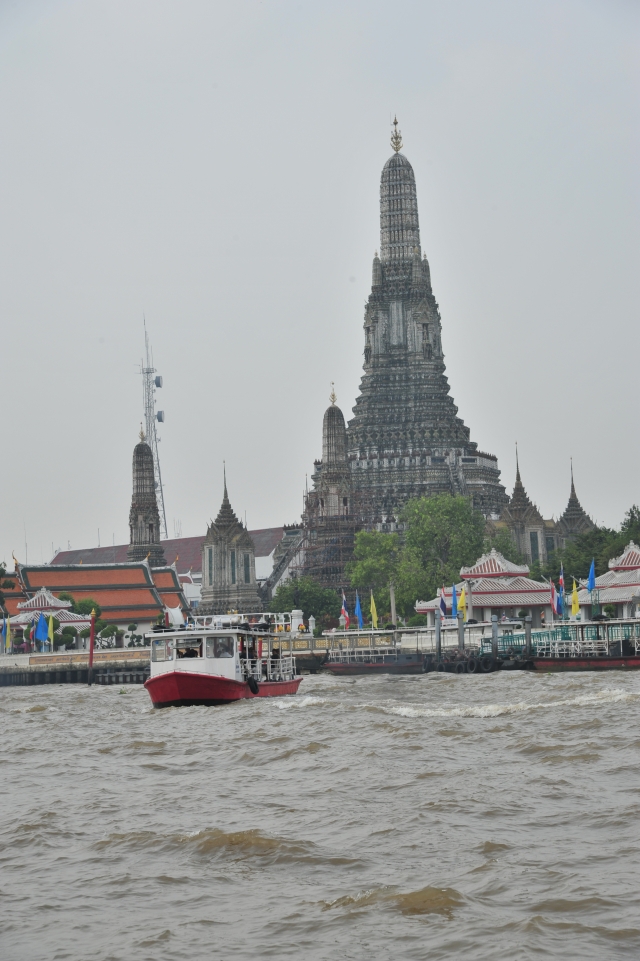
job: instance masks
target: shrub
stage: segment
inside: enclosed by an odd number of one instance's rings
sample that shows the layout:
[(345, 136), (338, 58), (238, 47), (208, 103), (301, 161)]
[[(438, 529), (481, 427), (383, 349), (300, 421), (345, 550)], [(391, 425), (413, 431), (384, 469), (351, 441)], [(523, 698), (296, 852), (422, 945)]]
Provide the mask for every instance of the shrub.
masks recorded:
[(428, 625), (428, 619), (427, 615), (421, 614), (416, 614), (408, 619), (407, 624), (408, 627), (419, 627)]

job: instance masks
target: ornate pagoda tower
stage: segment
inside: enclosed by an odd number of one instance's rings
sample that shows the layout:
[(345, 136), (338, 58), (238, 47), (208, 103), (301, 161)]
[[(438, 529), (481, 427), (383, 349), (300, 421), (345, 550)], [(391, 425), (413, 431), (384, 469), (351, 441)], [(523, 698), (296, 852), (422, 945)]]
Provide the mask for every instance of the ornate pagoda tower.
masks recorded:
[(160, 567), (167, 566), (160, 540), (160, 522), (156, 496), (153, 454), (142, 430), (140, 430), (140, 441), (133, 450), (133, 492), (129, 518), (130, 532), (130, 543), (127, 553), (127, 561), (138, 562), (147, 559), (151, 567)]
[(259, 597), (255, 571), (255, 546), (247, 529), (238, 519), (232, 508), (228, 497), (225, 471), (223, 500), (215, 521), (210, 524), (203, 544), (202, 567), (202, 601), (197, 612), (205, 614), (223, 614), (233, 610), (243, 614), (262, 611), (262, 603)]
[(475, 507), (487, 516), (498, 515), (507, 501), (495, 456), (477, 451), (450, 395), (441, 340), (441, 317), (432, 289), (428, 260), (421, 252), (416, 186), (413, 168), (401, 151), (401, 135), (395, 119), (391, 143), (394, 153), (383, 167), (380, 190), (380, 251), (373, 259), (372, 288), (365, 310), (364, 372), (358, 397), (347, 429), (348, 453), (354, 495), (361, 494), (360, 502), (371, 504), (368, 526), (393, 524), (402, 505), (410, 498), (446, 492), (470, 497)]
[(303, 519), (304, 531), (304, 560), (302, 573), (312, 577), (324, 586), (337, 588), (344, 585), (344, 569), (347, 562), (353, 558), (354, 539), (359, 519), (353, 500), (351, 486), (351, 473), (347, 456), (347, 441), (345, 421), (341, 410), (336, 404), (336, 396), (332, 386), (330, 405), (325, 412), (323, 422), (322, 460), (315, 460), (312, 478), (313, 489), (306, 493)]

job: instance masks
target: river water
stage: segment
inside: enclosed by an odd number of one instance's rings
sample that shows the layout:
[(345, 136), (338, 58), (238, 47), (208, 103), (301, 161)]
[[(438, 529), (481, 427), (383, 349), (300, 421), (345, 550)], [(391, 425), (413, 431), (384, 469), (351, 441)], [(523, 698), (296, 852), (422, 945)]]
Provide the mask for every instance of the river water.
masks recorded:
[(35, 689), (3, 689), (0, 695), (1, 746), (0, 956), (6, 961), (68, 959), (75, 961), (183, 961), (282, 958), (328, 961), (403, 959), (595, 959), (640, 958), (640, 781), (640, 675), (540, 675), (506, 673), (493, 675), (357, 678), (305, 677), (297, 697), (242, 702), (226, 707), (153, 710), (144, 688), (54, 686)]

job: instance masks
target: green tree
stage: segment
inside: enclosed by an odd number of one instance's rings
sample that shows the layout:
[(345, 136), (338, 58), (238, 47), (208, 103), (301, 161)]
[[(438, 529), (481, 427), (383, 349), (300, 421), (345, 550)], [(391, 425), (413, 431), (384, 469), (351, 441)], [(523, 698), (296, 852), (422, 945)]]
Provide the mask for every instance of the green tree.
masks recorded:
[(512, 536), (510, 531), (506, 528), (500, 528), (490, 535), (486, 537), (483, 549), (483, 553), (487, 553), (492, 549), (496, 550), (509, 561), (515, 564), (523, 564), (527, 561), (524, 556), (518, 549)]
[(324, 588), (311, 578), (306, 577), (292, 578), (279, 585), (268, 607), (271, 612), (284, 612), (296, 609), (302, 609), (304, 617), (314, 616), (317, 620), (325, 615), (332, 617), (338, 617), (341, 609), (341, 599), (335, 590)]
[(390, 611), (390, 599), (389, 584), (397, 580), (397, 573), (402, 551), (398, 533), (390, 533), (361, 531), (356, 534), (354, 549), (354, 560), (347, 565), (346, 574), (352, 587), (361, 589), (361, 603), (364, 615), (370, 607), (369, 591), (373, 590), (380, 624), (382, 615)]
[(397, 596), (399, 594), (406, 613), (411, 609), (421, 594), (424, 600), (435, 597), (438, 587), (459, 581), (461, 567), (470, 565), (482, 554), (486, 523), (482, 514), (474, 509), (469, 499), (465, 497), (443, 494), (427, 498), (420, 498), (409, 501), (402, 512), (402, 518), (406, 526), (405, 548), (398, 572)]

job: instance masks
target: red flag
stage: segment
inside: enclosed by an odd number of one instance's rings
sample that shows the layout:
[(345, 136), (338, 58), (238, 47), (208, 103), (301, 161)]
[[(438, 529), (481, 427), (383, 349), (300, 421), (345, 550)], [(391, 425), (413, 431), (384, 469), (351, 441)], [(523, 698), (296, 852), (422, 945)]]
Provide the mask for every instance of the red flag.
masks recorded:
[(342, 608), (341, 613), (345, 620), (345, 628), (349, 630), (350, 620), (346, 605), (346, 598), (343, 590), (342, 592)]

